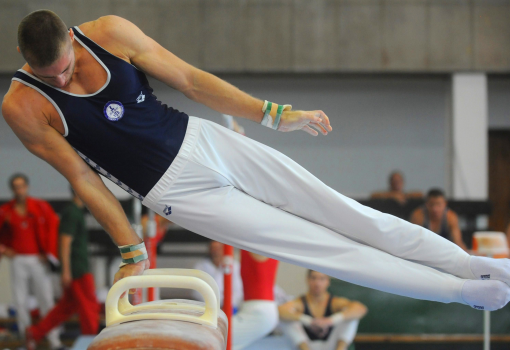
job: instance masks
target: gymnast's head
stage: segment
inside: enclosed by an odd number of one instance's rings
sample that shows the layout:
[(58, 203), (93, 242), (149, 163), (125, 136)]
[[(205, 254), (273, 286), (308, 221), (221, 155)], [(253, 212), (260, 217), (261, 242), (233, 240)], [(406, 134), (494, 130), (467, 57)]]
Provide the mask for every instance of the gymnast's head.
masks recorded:
[(307, 274), (307, 278), (308, 290), (311, 295), (316, 296), (320, 296), (326, 293), (330, 285), (330, 278), (328, 275), (312, 270), (308, 270)]
[(72, 44), (74, 40), (74, 34), (72, 30), (68, 30), (65, 24), (54, 12), (47, 10), (39, 10), (31, 13), (24, 18), (20, 23), (18, 29), (18, 52), (20, 52), (36, 76), (45, 82), (55, 87), (62, 88), (69, 84), (75, 67), (75, 57)]

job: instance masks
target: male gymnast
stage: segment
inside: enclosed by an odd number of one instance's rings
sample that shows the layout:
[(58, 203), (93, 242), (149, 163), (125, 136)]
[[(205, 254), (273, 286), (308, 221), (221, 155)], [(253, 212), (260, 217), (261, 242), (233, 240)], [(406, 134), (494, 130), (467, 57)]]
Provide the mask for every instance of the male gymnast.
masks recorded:
[(328, 117), (321, 111), (293, 111), (291, 106), (265, 102), (246, 94), (228, 83), (181, 60), (147, 36), (131, 22), (116, 16), (108, 16), (68, 29), (61, 19), (51, 11), (41, 10), (30, 14), (21, 21), (18, 31), (18, 50), (27, 62), (16, 74), (1, 106), (4, 118), (29, 151), (49, 163), (69, 181), (78, 195), (119, 247), (124, 260), (115, 279), (141, 274), (149, 265), (144, 245), (131, 227), (118, 202), (101, 181), (98, 172), (113, 181), (154, 211), (185, 228), (214, 240), (272, 258), (309, 268), (352, 283), (404, 296), (447, 303), (454, 302), (485, 310), (498, 310), (510, 300), (510, 260), (472, 257), (454, 244), (426, 229), (361, 205), (333, 190), (289, 158), (266, 146), (209, 121), (187, 115), (163, 104), (156, 99), (146, 78), (147, 74), (178, 90), (191, 99), (221, 113), (245, 118), (282, 132), (302, 130), (314, 136), (332, 131)]

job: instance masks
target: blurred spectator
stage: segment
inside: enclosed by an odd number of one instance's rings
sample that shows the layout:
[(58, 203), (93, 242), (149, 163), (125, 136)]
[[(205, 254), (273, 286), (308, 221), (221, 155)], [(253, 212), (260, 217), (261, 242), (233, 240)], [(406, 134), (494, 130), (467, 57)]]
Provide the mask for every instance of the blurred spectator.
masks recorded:
[(282, 326), (284, 332), (290, 339), (294, 346), (301, 350), (346, 350), (353, 341), (356, 334), (359, 321), (367, 312), (366, 306), (356, 301), (351, 301), (345, 298), (333, 296), (327, 292), (330, 282), (329, 276), (319, 272), (309, 270), (307, 276), (308, 292), (304, 296), (279, 306), (280, 319), (285, 322)]
[(371, 199), (392, 199), (396, 201), (401, 204), (405, 204), (409, 199), (419, 199), (423, 197), (423, 193), (418, 191), (405, 193), (404, 190), (405, 181), (402, 173), (398, 171), (393, 171), (390, 175), (388, 179), (389, 183), (389, 191), (375, 192), (371, 194)]
[[(201, 260), (196, 264), (194, 268), (205, 272), (212, 276), (219, 286), (221, 307), (223, 305), (223, 296), (224, 298), (223, 289), (224, 285), (223, 278), (224, 273), (222, 268), (223, 252), (224, 246), (221, 242), (211, 241), (209, 248), (209, 258)], [(232, 277), (232, 294), (233, 308), (237, 311), (244, 298), (243, 289), (243, 285), (240, 273), (240, 266), (238, 261), (234, 261)], [(198, 300), (203, 300), (200, 294), (194, 291), (194, 298)]]
[[(40, 312), (43, 317), (54, 306), (54, 296), (49, 273), (50, 263), (57, 264), (58, 217), (50, 205), (45, 201), (29, 197), (29, 180), (26, 175), (19, 173), (13, 175), (9, 180), (9, 184), (14, 196), (12, 200), (0, 207), (0, 254), (11, 259), (11, 279), (14, 302), (17, 313), (17, 322), (20, 335), (24, 338), (26, 328), (32, 323), (28, 307), (29, 286), (32, 286), (39, 305)], [(59, 339), (58, 330), (55, 329), (48, 334), (48, 339), (52, 348), (60, 348), (62, 345)]]
[(88, 247), (88, 233), (86, 228), (84, 212), (84, 204), (71, 188), (72, 201), (63, 211), (60, 224), (60, 254), (62, 265), (61, 278), (64, 294), (57, 304), (37, 325), (29, 327), (26, 332), (27, 344), (27, 350), (34, 350), (38, 342), (52, 329), (70, 318), (74, 314), (78, 312), (82, 335), (96, 335), (99, 327), (99, 305), (96, 299), (95, 292), (94, 279), (89, 270)]
[(453, 242), (463, 249), (467, 251), (467, 248), (462, 239), (462, 234), (459, 226), (459, 222), (457, 214), (447, 207), (447, 200), (442, 190), (438, 189), (431, 189), (427, 195), (425, 205), (415, 210), (411, 216), (411, 222), (424, 227)]

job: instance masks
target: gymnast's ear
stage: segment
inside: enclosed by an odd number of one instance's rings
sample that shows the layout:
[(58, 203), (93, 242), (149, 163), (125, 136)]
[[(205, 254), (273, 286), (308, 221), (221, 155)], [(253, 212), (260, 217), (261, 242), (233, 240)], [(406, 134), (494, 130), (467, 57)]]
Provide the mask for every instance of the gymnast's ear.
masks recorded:
[(69, 31), (69, 35), (71, 39), (71, 42), (75, 41), (74, 40), (74, 32), (72, 28), (70, 28)]

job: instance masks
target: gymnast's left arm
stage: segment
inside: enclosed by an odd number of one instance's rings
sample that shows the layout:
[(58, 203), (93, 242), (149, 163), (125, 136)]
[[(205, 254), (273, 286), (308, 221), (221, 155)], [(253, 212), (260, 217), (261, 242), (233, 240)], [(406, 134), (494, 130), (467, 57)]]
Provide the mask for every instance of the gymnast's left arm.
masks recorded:
[[(146, 35), (135, 25), (127, 20), (114, 16), (107, 16), (101, 18), (103, 31), (112, 41), (116, 43), (123, 54), (132, 64), (149, 75), (165, 83), (191, 99), (221, 113), (244, 118), (260, 123), (264, 115), (262, 111), (265, 102), (251, 96), (223, 80), (211, 74), (201, 70), (183, 61)], [(302, 130), (314, 136), (318, 135), (318, 131), (325, 135), (332, 130), (329, 119), (324, 112), (319, 110), (313, 111), (286, 110), (282, 113), (278, 131), (285, 131)]]

